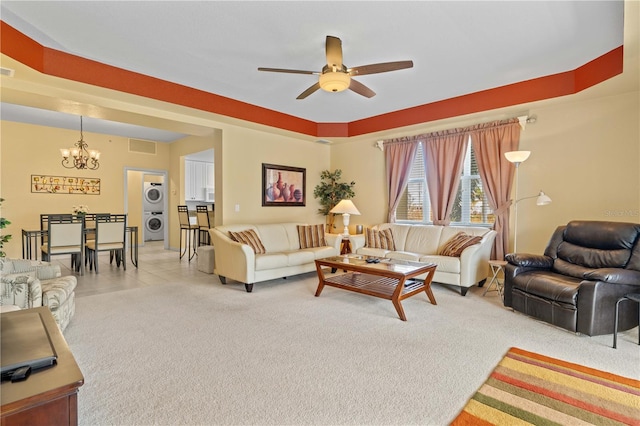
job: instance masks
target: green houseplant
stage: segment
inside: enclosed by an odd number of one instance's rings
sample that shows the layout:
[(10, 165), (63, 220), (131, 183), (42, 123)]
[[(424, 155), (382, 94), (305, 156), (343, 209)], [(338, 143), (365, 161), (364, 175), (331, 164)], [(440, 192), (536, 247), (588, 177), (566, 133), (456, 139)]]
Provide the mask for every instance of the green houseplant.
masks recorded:
[(340, 181), (342, 172), (339, 168), (334, 171), (325, 170), (321, 172), (321, 183), (316, 186), (314, 190), (314, 197), (320, 200), (321, 208), (317, 210), (319, 214), (326, 216), (328, 228), (327, 231), (332, 232), (335, 228), (334, 223), (335, 219), (335, 215), (329, 212), (343, 199), (349, 199), (354, 197), (355, 193), (353, 189), (355, 182), (346, 183)]
[[(1, 230), (0, 239), (0, 257), (4, 257), (7, 255), (6, 254), (3, 249), (4, 248), (4, 244), (10, 240), (11, 239), (11, 235), (6, 235), (3, 230), (2, 232)], [(5, 218), (0, 216), (0, 230), (5, 229), (7, 225), (8, 225), (12, 223)], [(4, 200), (3, 198), (0, 198), (0, 206)]]

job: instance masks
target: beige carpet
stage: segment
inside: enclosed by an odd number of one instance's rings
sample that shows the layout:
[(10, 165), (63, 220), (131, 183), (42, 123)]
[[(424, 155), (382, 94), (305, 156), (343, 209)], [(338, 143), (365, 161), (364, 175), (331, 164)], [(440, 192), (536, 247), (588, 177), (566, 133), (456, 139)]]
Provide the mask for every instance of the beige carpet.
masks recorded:
[(453, 420), (511, 346), (633, 378), (640, 378), (640, 352), (637, 345), (638, 329), (619, 334), (618, 350), (611, 349), (612, 336), (588, 337), (575, 335), (505, 309), (494, 292), (482, 297), (482, 289), (474, 288), (464, 297), (446, 287), (433, 285), (438, 305), (433, 307), (422, 294), (402, 302), (409, 321), (400, 321), (391, 302), (327, 287), (319, 298), (314, 297), (317, 281), (314, 274), (257, 284), (249, 295), (240, 284), (221, 285), (215, 276), (78, 298), (75, 316), (64, 334), (86, 379), (78, 397), (80, 425), (242, 425), (246, 424), (327, 425), (393, 425), (398, 424), (445, 425)]

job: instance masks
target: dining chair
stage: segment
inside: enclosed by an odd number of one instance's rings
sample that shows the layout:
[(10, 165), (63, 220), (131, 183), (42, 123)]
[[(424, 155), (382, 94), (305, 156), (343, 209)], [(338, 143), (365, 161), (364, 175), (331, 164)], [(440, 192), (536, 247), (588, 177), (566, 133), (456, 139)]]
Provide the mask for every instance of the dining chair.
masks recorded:
[(62, 214), (60, 215), (47, 215), (46, 220), (47, 235), (46, 242), (41, 245), (42, 260), (51, 261), (51, 256), (71, 254), (71, 259), (72, 268), (83, 275), (84, 271), (83, 263), (84, 245), (84, 217), (77, 215), (72, 215)]
[(127, 214), (110, 214), (108, 215), (96, 215), (95, 220), (95, 240), (87, 240), (87, 255), (89, 258), (89, 266), (92, 270), (95, 266), (95, 272), (99, 273), (98, 253), (102, 251), (109, 251), (111, 255), (115, 254), (116, 263), (119, 267), (121, 262), (125, 271), (126, 269), (126, 224)]
[(196, 205), (196, 213), (197, 223), (199, 228), (198, 233), (198, 246), (206, 245), (210, 245), (209, 230), (211, 226), (210, 219), (209, 211), (207, 205)]
[(85, 225), (85, 256), (84, 263), (86, 268), (89, 259), (87, 245), (89, 241), (95, 240), (96, 218), (101, 217), (109, 217), (111, 213), (87, 213), (84, 215)]
[[(192, 224), (189, 217), (188, 205), (178, 205), (178, 215), (180, 226), (180, 260), (189, 251), (188, 260), (190, 261), (196, 254), (196, 248), (199, 229), (198, 223)], [(186, 232), (186, 239), (183, 250), (183, 236)]]

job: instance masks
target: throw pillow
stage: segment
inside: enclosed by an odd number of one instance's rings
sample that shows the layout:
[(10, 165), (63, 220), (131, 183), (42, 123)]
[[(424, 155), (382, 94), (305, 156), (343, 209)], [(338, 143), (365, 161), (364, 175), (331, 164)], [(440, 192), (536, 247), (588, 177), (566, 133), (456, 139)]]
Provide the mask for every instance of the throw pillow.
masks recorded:
[(466, 234), (463, 232), (459, 232), (450, 239), (442, 248), (439, 254), (443, 256), (460, 257), (463, 250), (470, 246), (478, 243), (482, 240), (482, 236), (474, 236)]
[(302, 249), (309, 248), (322, 247), (327, 245), (325, 241), (324, 227), (323, 223), (318, 225), (297, 225), (300, 247)]
[(229, 231), (230, 238), (234, 241), (243, 244), (249, 245), (253, 250), (257, 254), (262, 254), (266, 253), (265, 249), (259, 237), (256, 232), (252, 229), (237, 232)]
[(365, 229), (365, 247), (372, 248), (384, 249), (392, 251), (395, 251), (395, 246), (391, 229), (387, 229), (379, 231), (369, 228)]

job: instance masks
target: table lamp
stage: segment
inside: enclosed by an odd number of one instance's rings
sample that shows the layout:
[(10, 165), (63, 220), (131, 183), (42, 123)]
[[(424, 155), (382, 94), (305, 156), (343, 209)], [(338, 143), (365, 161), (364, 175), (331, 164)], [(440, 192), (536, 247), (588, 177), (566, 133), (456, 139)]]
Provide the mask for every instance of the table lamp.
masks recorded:
[(344, 227), (343, 234), (345, 236), (349, 236), (349, 232), (348, 227), (350, 219), (350, 215), (360, 215), (360, 213), (351, 200), (344, 199), (339, 202), (334, 208), (330, 210), (330, 213), (337, 214), (342, 214), (343, 218), (343, 223)]

